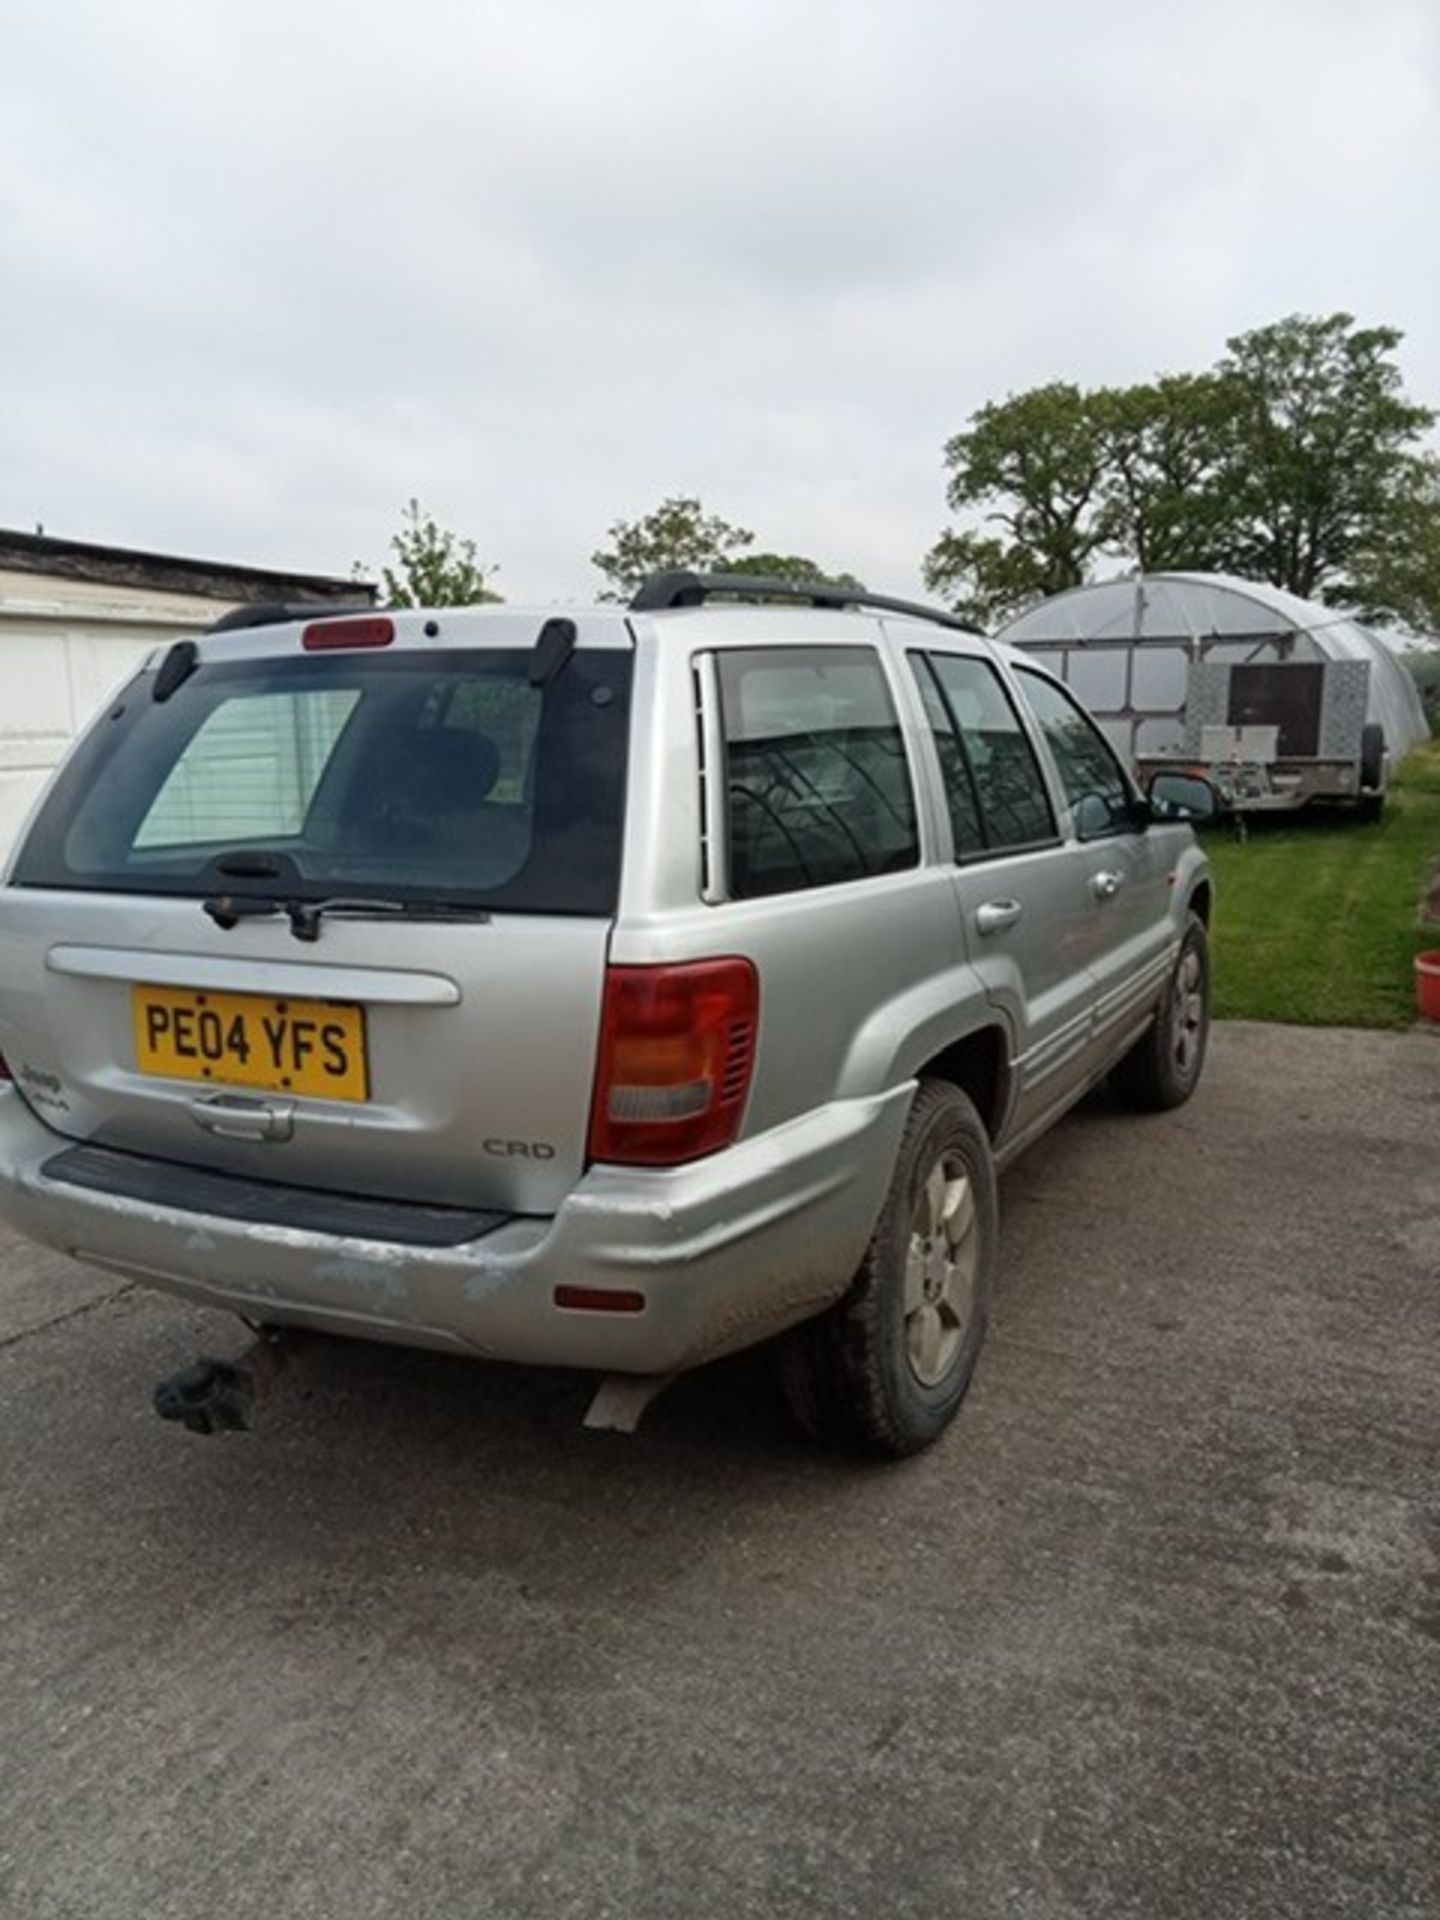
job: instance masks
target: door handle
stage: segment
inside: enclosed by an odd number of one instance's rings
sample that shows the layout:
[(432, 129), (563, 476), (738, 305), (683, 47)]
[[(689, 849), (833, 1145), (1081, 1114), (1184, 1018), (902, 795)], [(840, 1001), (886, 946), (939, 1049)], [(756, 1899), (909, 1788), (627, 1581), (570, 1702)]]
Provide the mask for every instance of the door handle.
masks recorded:
[(1015, 924), (1021, 917), (1023, 909), (1021, 903), (1008, 899), (986, 901), (976, 909), (975, 918), (977, 930), (983, 935), (1001, 930)]
[(1091, 882), (1092, 890), (1099, 899), (1109, 899), (1118, 894), (1124, 884), (1125, 875), (1117, 871), (1103, 870), (1094, 874)]
[(293, 1135), (294, 1103), (287, 1101), (274, 1102), (235, 1095), (218, 1093), (194, 1100), (189, 1108), (192, 1118), (204, 1129), (220, 1137), (243, 1141), (288, 1140)]

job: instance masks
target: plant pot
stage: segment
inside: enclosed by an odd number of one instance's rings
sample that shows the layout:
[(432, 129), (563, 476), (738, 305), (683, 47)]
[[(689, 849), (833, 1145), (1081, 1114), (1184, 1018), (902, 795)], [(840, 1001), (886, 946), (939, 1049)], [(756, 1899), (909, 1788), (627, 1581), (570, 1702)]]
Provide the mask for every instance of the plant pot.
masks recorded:
[(1416, 989), (1418, 1010), (1422, 1018), (1440, 1023), (1440, 949), (1417, 954), (1415, 961)]

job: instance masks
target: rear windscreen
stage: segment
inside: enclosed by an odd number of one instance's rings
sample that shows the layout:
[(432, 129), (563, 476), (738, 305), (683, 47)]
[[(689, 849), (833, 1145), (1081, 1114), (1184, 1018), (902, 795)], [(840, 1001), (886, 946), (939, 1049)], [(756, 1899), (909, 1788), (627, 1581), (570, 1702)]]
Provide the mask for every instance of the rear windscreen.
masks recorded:
[(202, 665), (165, 703), (154, 702), (150, 674), (133, 683), (71, 757), (28, 836), (12, 875), (12, 885), (188, 895), (274, 892), (282, 875), (286, 897), (398, 899), (528, 911), (602, 914), (613, 911), (618, 890), (631, 661), (627, 651), (581, 650), (543, 687), (530, 684), (531, 651), (445, 652), (267, 659)]

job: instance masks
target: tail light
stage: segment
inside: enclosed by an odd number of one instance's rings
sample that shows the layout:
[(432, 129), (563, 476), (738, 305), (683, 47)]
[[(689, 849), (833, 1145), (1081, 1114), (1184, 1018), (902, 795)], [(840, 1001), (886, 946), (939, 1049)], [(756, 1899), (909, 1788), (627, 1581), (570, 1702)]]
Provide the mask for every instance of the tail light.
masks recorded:
[(596, 1089), (590, 1137), (592, 1159), (639, 1165), (676, 1165), (730, 1145), (738, 1131), (753, 1072), (760, 986), (754, 966), (746, 959), (728, 958), (671, 966), (613, 967), (607, 973)]

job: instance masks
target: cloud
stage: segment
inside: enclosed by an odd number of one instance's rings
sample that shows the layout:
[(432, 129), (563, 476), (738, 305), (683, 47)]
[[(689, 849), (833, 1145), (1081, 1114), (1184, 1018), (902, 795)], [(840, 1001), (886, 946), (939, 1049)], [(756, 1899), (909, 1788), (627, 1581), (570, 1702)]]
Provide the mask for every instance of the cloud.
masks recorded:
[(427, 0), (385, 10), (200, 0), (115, 12), (96, 0), (60, 0), (8, 25), (0, 97), (0, 522), (315, 570), (377, 560), (411, 492), (496, 559), (512, 596), (585, 595), (606, 525), (681, 490), (755, 529), (760, 540), (904, 591), (943, 517), (940, 445), (985, 398), (1044, 379), (1122, 380), (1213, 359), (1227, 334), (1295, 310), (1348, 309), (1407, 328), (1405, 366), (1414, 392), (1440, 399), (1440, 323), (1423, 231), (1440, 173), (1440, 37), (1430, 0), (1275, 0), (1267, 7), (1033, 0), (1007, 8), (932, 0), (480, 4)]

